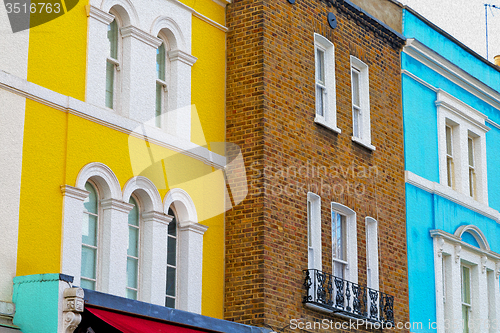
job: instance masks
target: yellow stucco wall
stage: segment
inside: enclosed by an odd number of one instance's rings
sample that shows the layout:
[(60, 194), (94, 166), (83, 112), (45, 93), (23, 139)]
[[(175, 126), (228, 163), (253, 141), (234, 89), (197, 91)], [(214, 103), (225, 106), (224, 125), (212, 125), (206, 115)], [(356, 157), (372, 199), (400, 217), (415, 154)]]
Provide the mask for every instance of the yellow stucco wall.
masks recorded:
[[(59, 273), (61, 268), (62, 203), (61, 184), (75, 185), (76, 177), (83, 166), (91, 162), (101, 162), (108, 166), (116, 175), (122, 187), (133, 175), (132, 160), (143, 157), (144, 169), (153, 162), (144, 153), (144, 141), (119, 131), (65, 112), (28, 100), (26, 107), (24, 137), (17, 275), (24, 275), (46, 273)], [(218, 318), (223, 317), (224, 267), (224, 204), (225, 188), (221, 171), (216, 170), (200, 161), (159, 146), (151, 145), (156, 164), (142, 173), (155, 183), (163, 199), (170, 188), (179, 187), (187, 191), (193, 200), (197, 210), (199, 222), (209, 227), (204, 237), (202, 314)], [(85, 101), (85, 86), (87, 19), (84, 7), (89, 1), (81, 1), (73, 10), (53, 21), (31, 29), (28, 63), (28, 81), (62, 94)], [(225, 33), (203, 21), (193, 17), (192, 53), (198, 60), (192, 69), (192, 101), (193, 105), (192, 142), (202, 145), (211, 142), (222, 142), (225, 138)], [(224, 24), (225, 9), (211, 0), (182, 0), (185, 4), (220, 24)], [(167, 173), (167, 185), (163, 176)]]

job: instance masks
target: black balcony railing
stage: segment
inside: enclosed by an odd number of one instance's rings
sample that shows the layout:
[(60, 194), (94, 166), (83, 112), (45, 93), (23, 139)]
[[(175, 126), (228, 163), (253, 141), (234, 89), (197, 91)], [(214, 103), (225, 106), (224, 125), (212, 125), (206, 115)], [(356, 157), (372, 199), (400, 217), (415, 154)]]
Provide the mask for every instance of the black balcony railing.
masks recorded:
[(356, 318), (382, 323), (388, 325), (394, 325), (394, 314), (393, 309), (394, 297), (373, 289), (353, 283), (328, 273), (313, 269), (304, 270), (305, 274), (304, 286), (306, 290), (306, 296), (304, 296), (303, 303), (320, 307), (326, 311), (345, 315)]

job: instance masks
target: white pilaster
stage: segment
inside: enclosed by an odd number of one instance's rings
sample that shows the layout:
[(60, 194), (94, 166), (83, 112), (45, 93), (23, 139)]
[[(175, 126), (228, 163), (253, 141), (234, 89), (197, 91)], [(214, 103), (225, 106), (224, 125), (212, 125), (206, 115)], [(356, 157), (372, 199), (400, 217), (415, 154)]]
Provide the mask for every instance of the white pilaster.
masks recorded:
[(200, 224), (189, 221), (179, 223), (179, 269), (177, 281), (179, 281), (178, 291), (179, 295), (178, 300), (178, 308), (190, 312), (201, 314), (202, 278), (203, 246), (203, 236), (208, 227)]
[(82, 226), (84, 206), (84, 201), (88, 196), (90, 192), (67, 185), (62, 185), (61, 189), (63, 196), (63, 226), (62, 249), (62, 260), (61, 273), (68, 275), (73, 276), (75, 285), (80, 285), (81, 267), (81, 262)]
[(100, 252), (99, 256), (100, 268), (100, 279), (98, 279), (98, 290), (107, 293), (124, 297), (126, 296), (127, 277), (126, 271), (127, 261), (128, 233), (128, 214), (133, 207), (133, 205), (114, 199), (107, 199), (100, 202), (103, 212), (103, 216), (101, 228), (101, 239), (99, 240)]
[(165, 305), (167, 258), (167, 227), (172, 218), (162, 213), (153, 211), (142, 213), (143, 230), (142, 234), (141, 251), (141, 275), (140, 300), (146, 302), (159, 305)]

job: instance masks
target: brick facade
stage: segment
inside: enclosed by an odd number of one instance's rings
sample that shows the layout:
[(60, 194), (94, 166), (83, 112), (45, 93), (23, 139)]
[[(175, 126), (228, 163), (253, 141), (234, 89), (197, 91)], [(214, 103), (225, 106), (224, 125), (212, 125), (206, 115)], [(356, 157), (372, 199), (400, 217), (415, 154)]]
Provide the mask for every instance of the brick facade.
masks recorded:
[[(293, 5), (284, 0), (233, 0), (227, 11), (228, 36), (227, 89), (227, 140), (240, 146), (247, 170), (249, 192), (245, 200), (226, 213), (226, 240), (225, 319), (253, 325), (279, 328), (287, 326), (294, 317), (310, 321), (326, 318), (338, 321), (343, 319), (308, 309), (302, 304), (304, 271), (307, 267), (307, 191), (321, 195), (323, 271), (331, 272), (331, 221), (330, 202), (338, 202), (357, 212), (358, 278), (360, 284), (366, 284), (366, 242), (365, 217), (370, 216), (378, 220), (380, 290), (395, 297), (394, 312), (395, 322), (409, 322), (405, 217), (403, 134), (401, 103), (400, 44), (371, 18), (344, 9), (343, 1), (297, 0)], [(338, 134), (315, 123), (315, 77), (314, 32), (324, 36), (335, 45), (335, 61), (337, 125), (342, 132)], [(350, 55), (354, 55), (369, 66), (371, 129), (372, 144), (377, 150), (371, 151), (353, 141), (350, 70)], [(330, 29), (326, 17), (328, 12), (335, 13), (338, 23), (337, 29)], [(233, 174), (234, 180), (245, 188), (244, 177), (239, 179)]]

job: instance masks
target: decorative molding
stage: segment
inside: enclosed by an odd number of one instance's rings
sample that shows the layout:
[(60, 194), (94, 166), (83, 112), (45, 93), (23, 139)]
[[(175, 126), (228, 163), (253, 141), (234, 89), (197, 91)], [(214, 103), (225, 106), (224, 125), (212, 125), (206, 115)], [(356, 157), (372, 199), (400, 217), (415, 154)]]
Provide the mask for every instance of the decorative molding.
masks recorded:
[(500, 261), (496, 261), (495, 268), (495, 275), (496, 279), (499, 279), (500, 275)]
[(423, 44), (415, 39), (408, 39), (406, 45), (403, 49), (403, 52), (425, 65), (475, 96), (496, 108), (500, 110), (500, 93), (488, 86), (457, 66)]
[(64, 333), (73, 333), (74, 331), (80, 323), (82, 319), (81, 313), (84, 311), (84, 292), (82, 288), (73, 287), (75, 288), (68, 288), (63, 291), (63, 307)]
[(162, 40), (154, 36), (133, 26), (128, 26), (120, 29), (123, 38), (132, 37), (156, 49), (157, 48), (161, 45), (162, 41)]
[(88, 197), (90, 192), (74, 187), (67, 185), (61, 185), (61, 191), (63, 195), (63, 196), (67, 196), (75, 199), (83, 201)]
[(482, 249), (486, 251), (491, 251), (491, 249), (484, 234), (483, 233), (477, 226), (471, 225), (463, 225), (459, 227), (458, 227), (454, 234), (457, 237), (461, 239), (463, 234), (467, 232), (473, 236), (476, 240), (480, 247)]
[(177, 228), (181, 231), (189, 231), (197, 233), (201, 235), (204, 235), (208, 228), (208, 226), (202, 225), (202, 224), (190, 221), (182, 221), (184, 222), (179, 222), (179, 227)]
[(440, 236), (437, 237), (438, 253), (437, 251), (438, 257), (441, 257), (443, 252), (444, 242), (444, 238)]
[[(163, 211), (161, 197), (156, 187), (152, 181), (145, 177), (141, 176), (135, 176), (127, 181), (123, 189), (123, 196), (122, 201), (129, 202), (131, 195), (135, 192), (139, 199), (143, 207), (142, 209), (148, 211)], [(138, 192), (135, 190), (142, 190)]]
[(173, 50), (168, 52), (168, 54), (170, 61), (178, 61), (178, 60), (192, 67), (197, 60), (197, 58), (185, 52), (178, 49), (177, 50)]
[(94, 6), (90, 5), (86, 5), (85, 7), (87, 15), (87, 17), (90, 17), (104, 24), (108, 25), (115, 19), (114, 15), (105, 12)]
[(500, 223), (500, 213), (496, 210), (486, 205), (475, 200), (469, 196), (455, 191), (448, 187), (426, 179), (415, 174), (407, 170), (405, 172), (405, 182), (424, 190), (429, 193), (436, 194), (444, 198), (496, 221), (498, 223)]
[[(196, 11), (193, 11), (193, 16), (201, 20), (218, 29), (224, 32), (225, 34), (228, 30), (228, 28), (226, 26), (222, 25), (207, 17), (203, 15)], [(217, 2), (216, 0), (213, 1)]]
[(148, 128), (148, 136), (138, 133), (134, 130), (142, 125), (131, 119), (109, 112), (109, 109), (93, 105), (55, 92), (0, 70), (0, 88), (31, 100), (57, 110), (71, 114), (95, 123), (148, 142), (183, 154), (198, 160), (209, 166), (219, 169), (225, 169), (226, 159), (224, 156), (211, 152), (207, 149), (190, 142), (183, 141), (156, 128)]
[(112, 198), (110, 199), (106, 199), (101, 201), (101, 206), (103, 210), (110, 209), (120, 211), (127, 214), (133, 209), (134, 205), (125, 202), (120, 200), (117, 200)]
[(441, 238), (449, 243), (453, 244), (455, 251), (454, 256), (455, 254), (455, 262), (459, 263), (458, 262), (461, 256), (462, 249), (466, 250), (470, 252), (475, 253), (482, 256), (484, 255), (489, 259), (494, 262), (498, 262), (500, 259), (500, 254), (497, 253), (490, 250), (485, 250), (474, 246), (467, 243), (463, 241), (458, 237), (453, 234), (438, 229), (430, 230), (430, 234), (432, 238)]
[(486, 266), (488, 259), (486, 255), (482, 255), (481, 257), (481, 261), (482, 273), (484, 274), (486, 271)]
[(224, 9), (227, 5), (231, 4), (231, 0), (212, 0), (216, 3), (224, 7)]
[(167, 225), (173, 220), (173, 217), (156, 211), (149, 211), (151, 212), (146, 212), (142, 213), (142, 219), (144, 223), (148, 223), (152, 222), (159, 223)]
[(437, 93), (437, 98), (435, 103), (437, 107), (445, 107), (448, 111), (465, 120), (473, 124), (481, 129), (486, 132), (487, 132), (491, 129), (484, 125), (487, 118), (487, 116), (458, 99), (438, 88)]

